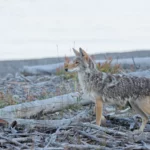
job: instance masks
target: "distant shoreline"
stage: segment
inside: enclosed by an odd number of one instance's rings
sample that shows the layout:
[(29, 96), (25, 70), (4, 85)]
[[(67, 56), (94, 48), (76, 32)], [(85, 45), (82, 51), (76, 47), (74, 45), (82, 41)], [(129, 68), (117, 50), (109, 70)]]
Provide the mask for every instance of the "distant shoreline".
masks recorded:
[[(18, 71), (24, 67), (22, 66), (28, 66), (43, 65), (59, 63), (64, 61), (64, 57), (53, 57), (49, 58), (35, 59), (14, 60), (4, 60), (0, 61), (0, 77), (4, 77), (5, 76), (9, 73), (15, 75), (16, 72), (20, 72)], [(150, 50), (144, 50), (142, 51), (137, 51), (125, 52), (117, 53), (119, 52), (113, 53), (105, 53), (97, 54), (93, 54), (96, 60), (97, 59), (105, 59), (107, 57), (111, 57), (115, 59), (125, 58), (140, 57), (150, 57)]]
[[(133, 51), (117, 52), (111, 52), (97, 53), (90, 54), (100, 58), (105, 58), (105, 56), (110, 56), (114, 57), (112, 56), (116, 57), (119, 56), (121, 58), (130, 58), (132, 54), (134, 58), (135, 57), (146, 57), (150, 56), (150, 50), (133, 50)], [(63, 60), (61, 59), (65, 57), (63, 56), (59, 56), (61, 57), (49, 57), (33, 58), (28, 58), (12, 59), (8, 59), (0, 60), (0, 62), (9, 61), (23, 61), (38, 60), (51, 59), (56, 60), (54, 59), (59, 59)], [(69, 55), (68, 57), (72, 57), (74, 56)]]

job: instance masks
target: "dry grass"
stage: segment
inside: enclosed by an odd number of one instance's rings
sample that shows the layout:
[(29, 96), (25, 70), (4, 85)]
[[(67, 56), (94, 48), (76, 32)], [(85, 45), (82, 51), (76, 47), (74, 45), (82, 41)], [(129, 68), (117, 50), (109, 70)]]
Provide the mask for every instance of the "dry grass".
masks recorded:
[(103, 72), (111, 73), (112, 74), (119, 73), (121, 69), (121, 68), (120, 64), (118, 64), (112, 65), (112, 61), (114, 60), (110, 57), (105, 59), (107, 60), (103, 63), (97, 63), (97, 66), (98, 70), (102, 71)]
[(4, 107), (5, 106), (12, 105), (16, 104), (16, 101), (14, 99), (12, 94), (8, 91), (7, 92), (5, 95), (3, 92), (0, 92), (0, 108)]

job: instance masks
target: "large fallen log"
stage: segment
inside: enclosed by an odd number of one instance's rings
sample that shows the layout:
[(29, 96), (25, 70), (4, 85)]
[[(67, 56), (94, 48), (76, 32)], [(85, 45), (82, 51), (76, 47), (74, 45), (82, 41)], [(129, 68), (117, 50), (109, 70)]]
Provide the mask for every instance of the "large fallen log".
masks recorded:
[(23, 69), (22, 68), (20, 72), (24, 75), (27, 76), (35, 75), (50, 74), (48, 75), (56, 73), (57, 70), (55, 69), (63, 67), (63, 64), (65, 63), (58, 63), (56, 64), (45, 65), (31, 66), (24, 66)]
[(43, 100), (38, 100), (30, 102), (28, 102), (20, 104), (8, 106), (1, 109), (0, 110), (0, 117), (6, 117), (17, 118), (21, 118), (26, 117), (24, 118), (29, 118), (32, 116), (37, 115), (40, 113), (46, 113), (50, 112), (50, 113), (58, 111), (75, 104), (84, 105), (92, 102), (91, 101), (91, 100), (84, 95), (81, 98), (78, 93), (69, 93), (71, 94), (67, 94)]
[(141, 71), (131, 72), (126, 75), (130, 75), (140, 77), (145, 77), (150, 78), (150, 70), (144, 70), (146, 71)]
[(27, 126), (31, 128), (40, 127), (44, 128), (45, 127), (53, 129), (56, 129), (60, 127), (62, 128), (67, 126), (71, 124), (72, 123), (76, 123), (81, 121), (87, 118), (88, 116), (88, 114), (89, 110), (86, 110), (73, 117), (68, 119), (52, 120), (43, 120), (27, 119), (12, 118), (10, 117), (3, 117), (1, 118), (5, 120), (10, 124), (15, 121), (17, 122), (17, 125), (22, 125)]

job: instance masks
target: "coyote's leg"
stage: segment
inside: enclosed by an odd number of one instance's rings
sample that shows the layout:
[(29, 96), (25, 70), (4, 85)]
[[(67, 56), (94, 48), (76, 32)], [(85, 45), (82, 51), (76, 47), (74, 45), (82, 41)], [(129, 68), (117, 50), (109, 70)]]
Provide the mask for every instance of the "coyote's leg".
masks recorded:
[(96, 124), (99, 125), (101, 124), (102, 115), (102, 111), (103, 107), (102, 99), (99, 97), (100, 98), (96, 98), (96, 105), (95, 103), (96, 107)]
[[(106, 125), (106, 118), (102, 115), (101, 119), (101, 123), (102, 125)], [(93, 109), (93, 113), (96, 114), (96, 102), (95, 105)]]
[(133, 108), (136, 112), (137, 113), (142, 117), (142, 123), (140, 127), (139, 131), (142, 131), (142, 133), (148, 121), (148, 117), (142, 109), (142, 107), (141, 109), (139, 103), (138, 105), (138, 100), (134, 100), (136, 101), (130, 101), (130, 103)]

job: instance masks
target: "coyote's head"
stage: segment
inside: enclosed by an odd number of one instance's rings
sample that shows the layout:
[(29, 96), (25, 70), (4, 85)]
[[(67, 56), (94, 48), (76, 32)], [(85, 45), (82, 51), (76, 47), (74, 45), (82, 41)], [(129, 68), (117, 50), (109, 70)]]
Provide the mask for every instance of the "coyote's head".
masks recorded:
[(70, 62), (66, 60), (65, 65), (64, 63), (64, 67), (65, 71), (72, 72), (80, 72), (84, 71), (85, 72), (89, 72), (95, 69), (96, 69), (96, 65), (93, 61), (91, 57), (81, 48), (79, 48), (79, 52), (73, 48), (73, 50), (76, 56), (74, 60), (72, 60), (74, 61), (70, 63)]

